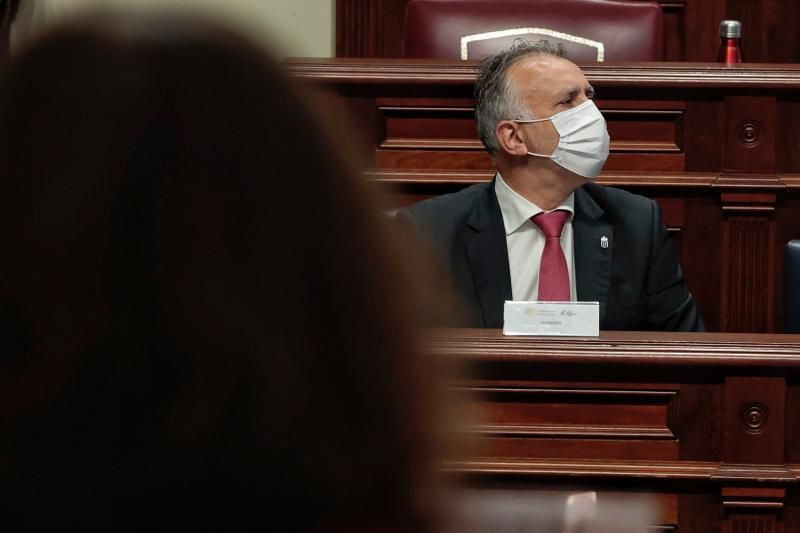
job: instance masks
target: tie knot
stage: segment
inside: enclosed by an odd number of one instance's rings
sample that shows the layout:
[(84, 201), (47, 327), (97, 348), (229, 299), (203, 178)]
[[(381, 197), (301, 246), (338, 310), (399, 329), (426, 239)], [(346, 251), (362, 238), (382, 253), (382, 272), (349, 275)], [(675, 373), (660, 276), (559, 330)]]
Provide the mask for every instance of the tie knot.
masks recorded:
[(569, 212), (565, 210), (555, 210), (547, 213), (540, 213), (531, 218), (532, 222), (538, 226), (542, 231), (546, 238), (559, 237), (561, 236), (562, 229), (569, 216)]

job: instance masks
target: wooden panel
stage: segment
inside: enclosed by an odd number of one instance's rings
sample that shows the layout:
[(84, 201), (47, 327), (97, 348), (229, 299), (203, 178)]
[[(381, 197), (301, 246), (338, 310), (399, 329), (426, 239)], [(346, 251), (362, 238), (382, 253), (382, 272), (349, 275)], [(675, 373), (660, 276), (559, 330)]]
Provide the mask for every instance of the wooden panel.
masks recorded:
[(728, 487), (722, 489), (723, 507), (725, 511), (725, 519), (722, 524), (722, 532), (765, 533), (780, 533), (784, 531), (783, 509), (786, 492), (785, 488), (753, 487)]
[(788, 172), (792, 169), (800, 168), (800, 130), (797, 126), (800, 121), (800, 100), (797, 99), (797, 95), (788, 95), (782, 95), (777, 104), (777, 138), (776, 163), (778, 172)]
[(742, 52), (744, 61), (761, 62), (792, 62), (797, 60), (798, 46), (798, 17), (800, 13), (797, 2), (790, 0), (772, 0), (757, 2), (746, 0), (728, 0), (726, 17), (740, 20), (743, 25)]
[(466, 389), (479, 401), (481, 421), (476, 430), (485, 435), (532, 438), (543, 437), (563, 437), (617, 439), (677, 440), (674, 430), (677, 417), (677, 391), (659, 390), (641, 390), (577, 388), (572, 389), (484, 387)]
[(614, 153), (612, 152), (609, 156), (603, 169), (610, 172), (622, 170), (630, 170), (632, 166), (638, 167), (638, 170), (644, 173), (678, 172), (685, 169), (685, 159), (684, 155), (679, 153), (673, 154), (660, 154)]
[(760, 32), (762, 36), (762, 41), (765, 45), (763, 54), (756, 59), (760, 61), (781, 62), (800, 62), (800, 5), (794, 0), (770, 0), (763, 3), (763, 22)]
[(727, 377), (725, 383), (725, 392), (723, 461), (729, 463), (760, 464), (784, 464), (785, 421), (785, 380), (781, 378)]
[(480, 440), (481, 455), (502, 458), (534, 457), (557, 459), (571, 459), (579, 457), (585, 460), (603, 460), (612, 456), (621, 460), (640, 461), (668, 461), (676, 459), (678, 455), (677, 443), (668, 441), (614, 440), (593, 439), (585, 442), (572, 439), (519, 439), (488, 437)]
[(795, 488), (789, 488), (787, 492), (783, 514), (785, 524), (800, 524), (800, 492)]
[(723, 257), (721, 284), (721, 331), (774, 331), (775, 293), (769, 289), (774, 286), (776, 256), (771, 219), (775, 194), (743, 195), (729, 193), (723, 195), (723, 208), (727, 213), (723, 222), (723, 247), (727, 252)]
[(791, 379), (787, 384), (786, 389), (786, 411), (789, 415), (786, 420), (786, 440), (785, 457), (787, 463), (800, 464), (800, 417), (794, 416), (794, 414), (800, 412), (800, 382), (792, 380)]
[(681, 494), (679, 498), (679, 533), (702, 533), (717, 532), (721, 530), (721, 514), (719, 508), (719, 502), (717, 496), (696, 492)]
[(684, 134), (684, 143), (686, 154), (686, 168), (695, 171), (719, 171), (722, 167), (722, 160), (723, 144), (719, 141), (723, 137), (725, 114), (721, 95), (693, 94), (687, 105)]
[[(800, 503), (795, 489), (800, 479), (800, 464), (786, 464), (784, 451), (798, 445), (789, 410), (797, 406), (800, 377), (800, 343), (797, 336), (772, 335), (602, 332), (599, 338), (504, 337), (498, 330), (444, 330), (430, 333), (427, 343), (432, 353), (469, 364), (473, 371), (469, 380), (456, 382), (460, 390), (479, 390), (482, 409), (511, 429), (489, 427), (480, 417), (470, 426), (483, 444), (444, 464), (446, 469), (479, 486), (520, 490), (598, 490), (600, 494), (618, 491), (642, 495), (655, 495), (665, 511), (656, 531), (707, 532), (722, 531), (800, 531)], [(674, 437), (642, 436), (627, 438), (626, 432), (654, 425), (662, 432), (665, 426), (678, 438), (680, 454), (658, 444), (675, 444)], [(606, 439), (573, 428), (592, 427), (595, 420), (617, 426)], [(615, 415), (610, 408), (621, 405), (623, 413)]]
[(729, 515), (723, 523), (722, 531), (725, 533), (783, 533), (784, 530), (781, 524), (778, 523), (775, 515), (766, 513), (754, 513), (733, 513)]
[(664, 33), (664, 59), (667, 61), (681, 61), (686, 57), (685, 52), (685, 45), (683, 37), (685, 33), (685, 2), (682, 0), (677, 0), (673, 2), (662, 2)]
[(724, 96), (726, 123), (726, 142), (724, 147), (723, 170), (734, 172), (775, 172), (776, 101), (774, 97), (766, 96)]
[(765, 3), (742, 0), (728, 0), (727, 5), (727, 17), (741, 21), (743, 29), (743, 37), (741, 45), (742, 50), (743, 60), (748, 61), (757, 61), (766, 56), (766, 42), (768, 37), (775, 37), (765, 35), (763, 31), (765, 28)]
[(680, 418), (679, 434), (680, 438), (680, 458), (708, 461), (721, 461), (720, 453), (722, 442), (722, 435), (721, 426), (723, 402), (723, 388), (722, 383), (710, 382), (706, 381), (702, 385), (695, 383), (681, 385), (680, 403), (679, 410), (685, 415)]
[[(673, 429), (677, 426), (677, 395), (675, 390), (636, 390), (578, 386), (570, 388), (519, 387), (485, 387), (464, 389), (473, 395), (476, 403), (472, 409), (479, 414), (480, 421), (471, 430), (480, 436), (485, 447), (483, 454), (499, 457), (516, 457), (529, 455), (533, 449), (538, 457), (569, 457), (579, 448), (591, 448), (582, 452), (585, 458), (609, 456), (637, 459), (648, 457), (668, 460), (677, 458), (677, 437)], [(579, 439), (578, 444), (570, 439)]]
[(723, 246), (727, 251), (723, 265), (721, 291), (722, 296), (721, 309), (721, 331), (768, 331), (770, 327), (773, 304), (766, 289), (771, 286), (769, 264), (765, 259), (770, 257), (769, 236), (769, 220), (763, 217), (748, 217), (734, 216), (726, 219), (723, 241)]
[(336, 57), (380, 57), (378, 51), (382, 48), (379, 39), (379, 27), (381, 23), (379, 16), (379, 0), (358, 1), (354, 0), (336, 0)]
[(682, 123), (683, 113), (679, 111), (665, 111), (641, 109), (637, 110), (625, 110), (601, 107), (603, 114), (606, 119), (609, 133), (612, 139), (612, 151), (617, 152), (636, 152), (641, 153), (678, 152), (682, 151)]
[(489, 176), (493, 175), (493, 164), (490, 157), (486, 152), (474, 150), (470, 151), (436, 150), (394, 150), (378, 149), (375, 154), (376, 167), (384, 167), (418, 169), (438, 169), (471, 170), (481, 169), (486, 170)]
[(441, 148), (459, 150), (485, 151), (482, 144), (476, 137), (474, 112), (472, 108), (425, 107), (421, 106), (407, 107), (391, 106), (380, 106), (380, 110), (384, 116), (385, 124), (384, 128), (385, 136), (380, 148)]

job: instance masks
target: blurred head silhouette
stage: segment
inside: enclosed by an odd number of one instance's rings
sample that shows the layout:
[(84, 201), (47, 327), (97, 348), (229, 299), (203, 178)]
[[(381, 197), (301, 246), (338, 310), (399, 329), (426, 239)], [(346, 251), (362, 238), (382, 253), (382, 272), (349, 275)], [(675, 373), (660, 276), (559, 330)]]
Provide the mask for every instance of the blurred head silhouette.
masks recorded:
[(425, 516), (418, 503), (428, 450), (424, 370), (418, 365), (401, 273), (385, 246), (389, 238), (356, 175), (290, 84), (260, 48), (231, 31), (203, 21), (159, 15), (118, 16), (105, 14), (55, 28), (19, 54), (5, 74), (0, 91), (0, 331), (0, 504), (7, 520), (25, 519), (20, 531), (54, 525), (63, 531), (240, 531), (365, 531), (424, 530)]

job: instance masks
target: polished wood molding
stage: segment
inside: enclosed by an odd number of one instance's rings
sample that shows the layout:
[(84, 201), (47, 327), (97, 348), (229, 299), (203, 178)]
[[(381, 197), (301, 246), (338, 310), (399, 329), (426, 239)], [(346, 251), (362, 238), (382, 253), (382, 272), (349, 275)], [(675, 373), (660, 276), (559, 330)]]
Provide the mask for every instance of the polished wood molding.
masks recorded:
[(291, 58), (284, 62), (285, 69), (293, 76), (320, 81), (352, 83), (356, 84), (366, 82), (410, 84), (429, 82), (436, 83), (473, 83), (477, 72), (477, 62), (473, 61), (458, 62), (430, 59), (374, 59), (360, 58), (356, 59), (344, 58), (305, 58), (301, 59)]
[(779, 176), (780, 182), (784, 184), (787, 189), (791, 189), (800, 190), (800, 174), (786, 174)]
[(713, 366), (800, 369), (800, 336), (786, 334), (712, 333), (619, 332), (605, 331), (598, 337), (577, 337), (571, 338), (551, 337), (504, 336), (498, 330), (462, 329), (455, 336), (451, 330), (430, 330), (426, 337), (432, 351), (437, 354), (484, 362), (493, 361), (548, 364), (578, 363), (631, 365), (638, 367), (667, 366)]
[(561, 477), (642, 479), (676, 481), (739, 482), (757, 479), (760, 483), (789, 484), (800, 482), (800, 471), (786, 467), (744, 466), (740, 465), (732, 466), (717, 462), (689, 461), (657, 462), (649, 461), (618, 461), (607, 459), (594, 461), (517, 459), (489, 458), (476, 458), (471, 460), (447, 461), (442, 464), (442, 468), (445, 472), (486, 476), (504, 476), (535, 479), (545, 477)]
[[(567, 476), (637, 479), (713, 481), (721, 465), (713, 462), (666, 462), (601, 460), (603, 461), (540, 460), (484, 458), (476, 458), (470, 460), (448, 461), (443, 464), (443, 471), (464, 474), (524, 477), (537, 478), (547, 476)], [(800, 478), (792, 475), (773, 478), (782, 482), (793, 481)]]
[(365, 177), (378, 183), (397, 184), (416, 183), (423, 182), (432, 184), (459, 185), (470, 185), (490, 180), (496, 173), (492, 170), (458, 170), (436, 169), (432, 170), (416, 169), (378, 169), (374, 168), (364, 171)]
[[(632, 186), (658, 187), (687, 189), (703, 189), (711, 187), (719, 189), (757, 189), (800, 190), (800, 174), (787, 174), (768, 177), (742, 175), (737, 177), (715, 173), (698, 173), (684, 172), (678, 173), (656, 172), (643, 176), (639, 172), (611, 171), (603, 171), (597, 179), (598, 184), (621, 187)], [(372, 168), (364, 171), (364, 176), (372, 181), (390, 184), (423, 183), (454, 185), (470, 185), (487, 181), (493, 178), (495, 170), (474, 170), (464, 169), (458, 170), (436, 169), (400, 169)], [(736, 207), (732, 205), (725, 210), (735, 211)], [(761, 210), (773, 210), (772, 206)]]
[(796, 88), (800, 82), (800, 65), (788, 64), (784, 65), (747, 63), (729, 66), (717, 63), (661, 62), (657, 63), (619, 64), (610, 63), (585, 65), (581, 66), (587, 77), (592, 83), (601, 86), (608, 84), (621, 87), (627, 86), (665, 88), (669, 87), (686, 88), (708, 88), (735, 87), (759, 89), (777, 89)]
[[(604, 86), (648, 88), (730, 88), (767, 89), (800, 89), (800, 65), (790, 64), (783, 65), (746, 63), (730, 66), (713, 63), (654, 62), (650, 63), (618, 63), (584, 64), (580, 65), (587, 78), (593, 85)], [(320, 59), (289, 59), (284, 64), (289, 73), (300, 78), (351, 83), (373, 82), (380, 83), (414, 84), (429, 81), (437, 83), (473, 83), (477, 72), (477, 62), (471, 60), (458, 62), (432, 59), (371, 59), (324, 58)]]

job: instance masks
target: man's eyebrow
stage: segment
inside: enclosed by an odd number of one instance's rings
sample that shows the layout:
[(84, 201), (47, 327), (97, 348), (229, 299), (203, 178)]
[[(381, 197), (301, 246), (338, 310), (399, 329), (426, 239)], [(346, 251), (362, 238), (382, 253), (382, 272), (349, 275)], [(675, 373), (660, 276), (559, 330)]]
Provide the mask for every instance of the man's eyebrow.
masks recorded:
[(588, 83), (582, 90), (579, 86), (568, 87), (557, 94), (557, 101), (560, 102), (563, 100), (570, 98), (574, 98), (581, 94), (585, 93), (591, 97), (595, 94), (594, 88)]
[(558, 93), (558, 100), (560, 101), (569, 98), (574, 98), (582, 92), (580, 88), (576, 86), (566, 88)]

